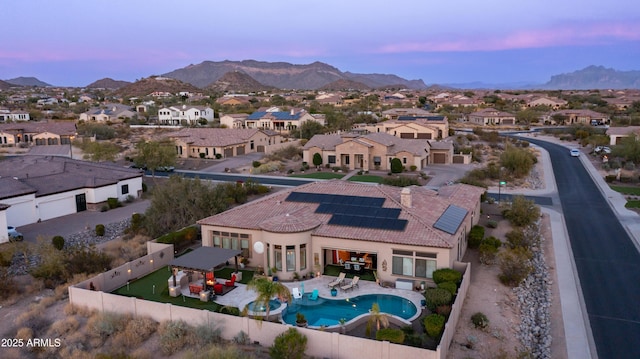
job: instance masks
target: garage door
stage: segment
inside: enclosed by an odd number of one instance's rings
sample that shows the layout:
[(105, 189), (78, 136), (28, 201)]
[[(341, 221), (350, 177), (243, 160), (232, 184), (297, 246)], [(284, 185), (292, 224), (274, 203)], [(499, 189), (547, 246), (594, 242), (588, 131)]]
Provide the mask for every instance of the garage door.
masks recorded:
[(506, 119), (502, 121), (502, 124), (507, 125), (512, 125), (514, 124), (514, 120), (512, 119)]
[(245, 153), (245, 146), (238, 146), (236, 151), (237, 155), (244, 155)]
[(224, 156), (225, 158), (229, 157), (233, 157), (233, 148), (227, 148), (229, 149), (224, 149)]
[(432, 134), (430, 133), (418, 133), (417, 136), (418, 134), (417, 138), (420, 139), (430, 139), (432, 138)]
[(34, 210), (35, 205), (33, 201), (29, 200), (24, 202), (16, 203), (10, 203), (11, 207), (6, 210), (7, 224), (9, 225), (18, 227), (27, 224), (33, 223), (38, 219), (34, 217), (35, 208)]
[(40, 202), (38, 206), (39, 208), (39, 217), (42, 221), (50, 219), (74, 213), (76, 213), (76, 205), (75, 196), (72, 196), (48, 202)]
[(445, 164), (446, 162), (446, 154), (440, 153), (435, 153), (433, 154), (434, 158), (434, 163), (437, 164)]
[(412, 133), (401, 133), (400, 136), (400, 138), (407, 139), (412, 139), (414, 138), (414, 134)]
[(257, 148), (257, 152), (262, 153), (266, 152), (265, 151), (265, 146), (263, 145), (258, 145)]
[(464, 156), (458, 155), (454, 155), (453, 158), (453, 163), (456, 164), (464, 164)]

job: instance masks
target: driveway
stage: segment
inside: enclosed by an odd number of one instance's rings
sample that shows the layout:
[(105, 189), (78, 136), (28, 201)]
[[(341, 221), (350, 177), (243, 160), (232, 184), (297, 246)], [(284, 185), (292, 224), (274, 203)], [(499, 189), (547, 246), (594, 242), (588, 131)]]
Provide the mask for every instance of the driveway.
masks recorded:
[(204, 172), (208, 172), (212, 173), (219, 172), (225, 172), (225, 168), (234, 169), (251, 165), (253, 161), (257, 161), (263, 158), (265, 154), (263, 153), (250, 153), (248, 154), (242, 155), (228, 158), (209, 167), (205, 168), (200, 171)]

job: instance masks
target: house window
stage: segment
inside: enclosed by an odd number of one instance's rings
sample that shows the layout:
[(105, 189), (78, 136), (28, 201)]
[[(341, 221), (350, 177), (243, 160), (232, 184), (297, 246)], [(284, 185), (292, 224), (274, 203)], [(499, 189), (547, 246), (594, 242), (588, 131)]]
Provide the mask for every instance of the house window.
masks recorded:
[(407, 162), (407, 158), (405, 157), (403, 157), (403, 164), (406, 164)]
[(292, 272), (296, 270), (296, 261), (295, 246), (286, 246), (286, 268), (288, 272)]
[(329, 155), (328, 158), (328, 163), (331, 164), (335, 164), (336, 162), (336, 156), (334, 155)]
[(433, 253), (418, 252), (398, 250), (393, 250), (392, 265), (392, 274), (398, 275), (409, 276), (420, 278), (432, 278), (433, 271), (435, 271), (437, 266), (437, 255)]
[(374, 155), (373, 160), (375, 166), (380, 166), (381, 164), (381, 157), (379, 156), (375, 156)]
[(349, 165), (350, 163), (350, 156), (348, 155), (347, 154), (344, 158), (344, 163), (345, 165)]
[(282, 269), (282, 246), (280, 245), (274, 245), (274, 250), (275, 268), (279, 271), (283, 270)]
[(300, 270), (305, 270), (307, 266), (307, 262), (306, 259), (307, 257), (306, 244), (301, 244), (300, 247)]
[(213, 231), (213, 246), (220, 248), (240, 250), (242, 251), (241, 255), (246, 258), (250, 258), (251, 256), (250, 248), (251, 238), (249, 234), (235, 233), (221, 232), (217, 231)]
[(126, 184), (121, 186), (121, 191), (123, 195), (128, 194), (129, 192), (129, 188), (128, 184)]

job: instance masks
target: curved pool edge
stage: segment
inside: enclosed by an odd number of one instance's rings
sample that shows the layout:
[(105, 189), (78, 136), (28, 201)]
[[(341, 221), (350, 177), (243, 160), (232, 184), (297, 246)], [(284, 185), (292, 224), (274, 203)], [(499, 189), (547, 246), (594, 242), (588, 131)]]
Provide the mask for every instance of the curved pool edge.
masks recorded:
[[(281, 314), (288, 306), (288, 302), (281, 302), (281, 306), (275, 309), (269, 311), (270, 316), (274, 315), (278, 315), (279, 318), (282, 318)], [(241, 312), (247, 307), (249, 303), (254, 302), (256, 298), (252, 299), (244, 300), (239, 303), (238, 308)], [(264, 317), (267, 312), (257, 312), (248, 310), (247, 313), (248, 316), (259, 317)], [(277, 298), (272, 298), (275, 299)]]

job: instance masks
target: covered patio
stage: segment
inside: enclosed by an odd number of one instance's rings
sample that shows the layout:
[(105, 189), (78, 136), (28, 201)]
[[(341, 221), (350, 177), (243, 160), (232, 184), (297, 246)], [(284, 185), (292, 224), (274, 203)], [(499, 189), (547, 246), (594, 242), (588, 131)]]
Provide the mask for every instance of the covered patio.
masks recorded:
[[(210, 247), (201, 247), (173, 260), (170, 265), (172, 275), (168, 280), (169, 296), (176, 297), (180, 295), (199, 298), (203, 301), (207, 301), (213, 298), (217, 295), (223, 295), (236, 288), (235, 282), (242, 280), (242, 272), (239, 272), (238, 257), (242, 252), (238, 250)], [(235, 271), (232, 275), (230, 280), (224, 279), (217, 279), (214, 274), (214, 269), (219, 266), (228, 264), (230, 258), (234, 258), (235, 267)]]

